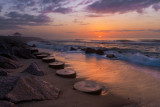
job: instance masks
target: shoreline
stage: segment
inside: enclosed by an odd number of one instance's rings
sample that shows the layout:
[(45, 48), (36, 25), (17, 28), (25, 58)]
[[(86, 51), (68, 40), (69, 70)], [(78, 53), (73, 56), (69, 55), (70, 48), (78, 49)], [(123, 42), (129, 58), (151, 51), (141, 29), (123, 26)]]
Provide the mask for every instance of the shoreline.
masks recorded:
[[(137, 105), (137, 103), (135, 102), (117, 95), (116, 95), (110, 91), (108, 91), (106, 95), (93, 95), (81, 92), (77, 90), (73, 89), (74, 82), (75, 83), (79, 81), (84, 80), (86, 79), (82, 78), (77, 78), (73, 79), (63, 78), (56, 75), (55, 72), (56, 70), (49, 67), (47, 63), (42, 62), (42, 60), (34, 58), (34, 56), (27, 52), (30, 52), (31, 47), (28, 46), (24, 43), (19, 41), (19, 39), (17, 40), (12, 41), (12, 39), (6, 39), (9, 43), (8, 44), (3, 41), (1, 41), (2, 45), (1, 48), (6, 51), (3, 53), (1, 53), (1, 58), (7, 60), (8, 60), (8, 62), (4, 62), (4, 64), (0, 66), (5, 68), (0, 68), (1, 71), (7, 72), (8, 76), (0, 76), (1, 88), (1, 90), (3, 90), (7, 87), (3, 87), (3, 84), (7, 84), (2, 80), (5, 79), (9, 79), (10, 82), (10, 77), (18, 77), (22, 78), (15, 81), (19, 81), (15, 84), (14, 81), (12, 84), (15, 86), (11, 86), (13, 89), (8, 92), (9, 93), (13, 92), (12, 93), (13, 99), (16, 98), (17, 102), (14, 104), (18, 107), (53, 107), (51, 106), (58, 107), (63, 107), (61, 106), (70, 107), (123, 107), (129, 105)], [(25, 87), (28, 86), (39, 87), (38, 84), (42, 86), (43, 89), (47, 91), (50, 87), (46, 85), (49, 84), (60, 89), (60, 93), (58, 98), (51, 100), (39, 99), (43, 101), (37, 101), (29, 99), (25, 101), (25, 100), (22, 99), (27, 97), (24, 94), (24, 97), (22, 93), (27, 94), (26, 92), (30, 92), (26, 89), (25, 91)], [(33, 62), (37, 62), (36, 63), (40, 70), (44, 72), (44, 76), (37, 76), (26, 73), (20, 73), (23, 71)], [(47, 81), (43, 83), (47, 86), (48, 87), (43, 87), (42, 83), (35, 84), (38, 86), (34, 86), (35, 83), (29, 82), (26, 79), (26, 77), (30, 79), (29, 81), (31, 81), (35, 80), (34, 77), (38, 78), (38, 81), (42, 81), (40, 82)], [(7, 50), (10, 49), (18, 53), (9, 54), (4, 53), (9, 51)], [(0, 98), (4, 101), (10, 101), (14, 103), (14, 100), (8, 100)], [(44, 90), (34, 89), (38, 92), (38, 91), (42, 91)], [(46, 93), (46, 96), (48, 92), (43, 92), (44, 96)], [(14, 91), (14, 88), (18, 88), (18, 91), (16, 89)], [(19, 93), (20, 90), (21, 94), (22, 95), (18, 95)], [(32, 96), (30, 97), (36, 97), (34, 96), (30, 95)], [(2, 103), (1, 101), (0, 104)]]

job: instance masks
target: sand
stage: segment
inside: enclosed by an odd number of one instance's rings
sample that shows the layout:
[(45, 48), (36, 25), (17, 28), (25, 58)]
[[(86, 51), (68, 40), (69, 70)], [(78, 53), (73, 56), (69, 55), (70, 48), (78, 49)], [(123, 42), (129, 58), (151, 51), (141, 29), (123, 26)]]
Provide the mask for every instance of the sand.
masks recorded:
[(61, 89), (61, 93), (58, 99), (54, 100), (39, 101), (25, 102), (23, 102), (16, 105), (19, 107), (122, 107), (126, 105), (133, 104), (135, 104), (129, 99), (125, 99), (119, 96), (115, 95), (109, 91), (104, 95), (92, 95), (78, 91), (73, 89), (73, 85), (74, 83), (85, 79), (79, 78), (71, 79), (59, 77), (60, 76), (56, 76), (56, 70), (52, 69), (53, 68), (48, 67), (48, 64), (43, 62), (39, 59), (18, 59), (21, 64), (24, 65), (20, 68), (16, 70), (14, 70), (14, 73), (10, 73), (10, 75), (29, 75), (31, 74), (27, 74), (19, 73), (22, 71), (27, 67), (33, 62), (36, 62), (42, 71), (44, 71), (45, 75), (44, 76), (40, 76), (38, 77), (45, 81), (46, 81), (57, 87)]

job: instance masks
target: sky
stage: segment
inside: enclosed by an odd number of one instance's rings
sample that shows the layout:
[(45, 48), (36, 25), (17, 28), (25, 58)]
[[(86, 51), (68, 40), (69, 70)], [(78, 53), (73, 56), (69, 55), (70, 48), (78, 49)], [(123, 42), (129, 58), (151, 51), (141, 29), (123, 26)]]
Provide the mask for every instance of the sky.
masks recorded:
[(19, 32), (26, 36), (30, 36), (39, 37), (47, 39), (97, 39), (120, 38), (160, 38), (160, 0), (0, 0), (0, 35), (11, 35), (15, 32)]

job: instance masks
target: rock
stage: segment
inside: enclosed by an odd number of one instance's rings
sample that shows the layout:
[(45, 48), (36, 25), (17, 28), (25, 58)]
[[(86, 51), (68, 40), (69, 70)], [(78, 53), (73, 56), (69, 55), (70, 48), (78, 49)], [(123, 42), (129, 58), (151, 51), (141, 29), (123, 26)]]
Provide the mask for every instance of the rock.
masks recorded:
[(139, 105), (125, 105), (127, 106), (122, 106), (125, 107), (142, 107)]
[(106, 57), (111, 58), (115, 58), (117, 57), (113, 54), (107, 54)]
[(0, 76), (8, 76), (8, 73), (6, 71), (0, 70)]
[(16, 105), (15, 104), (8, 101), (0, 101), (0, 107), (16, 107)]
[(49, 63), (49, 66), (55, 69), (64, 69), (65, 64), (61, 62), (52, 62), (54, 63)]
[(7, 49), (7, 48), (4, 44), (0, 43), (0, 49)]
[(0, 67), (6, 69), (16, 69), (21, 66), (20, 65), (18, 62), (8, 58), (1, 56), (0, 57)]
[(55, 58), (53, 56), (49, 56), (49, 57), (42, 58), (42, 61), (45, 62), (49, 63), (54, 62), (55, 62)]
[(32, 48), (31, 49), (30, 48), (31, 54), (35, 52), (38, 52), (38, 49)]
[(95, 53), (96, 53), (96, 50), (92, 48), (86, 48), (85, 51), (86, 54)]
[(49, 56), (46, 54), (42, 54), (35, 56), (39, 59), (40, 59), (44, 58)]
[(73, 47), (70, 47), (70, 51), (76, 51), (77, 49)]
[(15, 103), (23, 102), (24, 101), (28, 101), (49, 100), (58, 98), (60, 91), (61, 90), (57, 88), (50, 84), (35, 77), (31, 76), (26, 76), (28, 77), (7, 77), (0, 80), (0, 98), (3, 99), (7, 99), (12, 102)]
[(15, 47), (13, 48), (15, 56), (17, 56), (21, 58), (28, 59), (32, 58), (31, 54), (31, 50), (29, 49), (21, 48)]
[(100, 94), (102, 90), (102, 86), (95, 82), (94, 81), (90, 81), (86, 80), (87, 81), (81, 81), (74, 84), (74, 88), (77, 90), (87, 93), (94, 94)]
[(61, 70), (57, 70), (56, 73), (57, 75), (62, 77), (69, 78), (75, 78), (76, 76), (76, 72), (74, 70), (70, 69), (63, 69)]
[(96, 49), (96, 54), (100, 55), (104, 55), (104, 51), (100, 49), (98, 49), (97, 51)]
[(35, 43), (34, 45), (33, 43), (32, 47), (36, 47)]
[(28, 67), (21, 73), (26, 72), (33, 75), (39, 76), (43, 76), (44, 74), (44, 72), (40, 70), (40, 69), (36, 63), (33, 63), (28, 66), (30, 67)]

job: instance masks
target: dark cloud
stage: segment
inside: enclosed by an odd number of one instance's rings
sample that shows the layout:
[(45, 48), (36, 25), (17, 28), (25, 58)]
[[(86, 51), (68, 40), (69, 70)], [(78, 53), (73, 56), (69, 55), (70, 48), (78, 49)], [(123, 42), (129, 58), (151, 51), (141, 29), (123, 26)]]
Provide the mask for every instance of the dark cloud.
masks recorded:
[(103, 15), (97, 14), (90, 14), (85, 16), (89, 17), (105, 17)]
[(1, 12), (3, 8), (0, 4), (0, 12)]
[[(124, 13), (132, 11), (136, 11), (140, 13), (144, 12), (143, 11), (143, 9), (147, 8), (154, 5), (158, 3), (160, 3), (160, 0), (100, 0), (98, 1), (97, 1), (92, 4), (87, 6), (87, 9), (93, 12), (100, 13)], [(158, 8), (154, 7), (154, 9), (159, 9), (159, 6)]]
[(1, 15), (0, 20), (0, 27), (1, 31), (3, 29), (8, 29), (6, 30), (11, 29), (19, 29), (24, 28), (20, 26), (24, 25), (23, 26), (29, 25), (27, 26), (35, 26), (44, 25), (50, 22), (52, 20), (48, 19), (50, 18), (46, 16), (41, 14), (42, 15), (36, 15), (22, 14), (15, 12), (12, 12), (8, 13), (4, 16), (6, 17), (2, 17)]
[(60, 7), (54, 10), (53, 11), (53, 12), (65, 14), (67, 13), (71, 13), (72, 11), (72, 9), (70, 8), (66, 8)]

